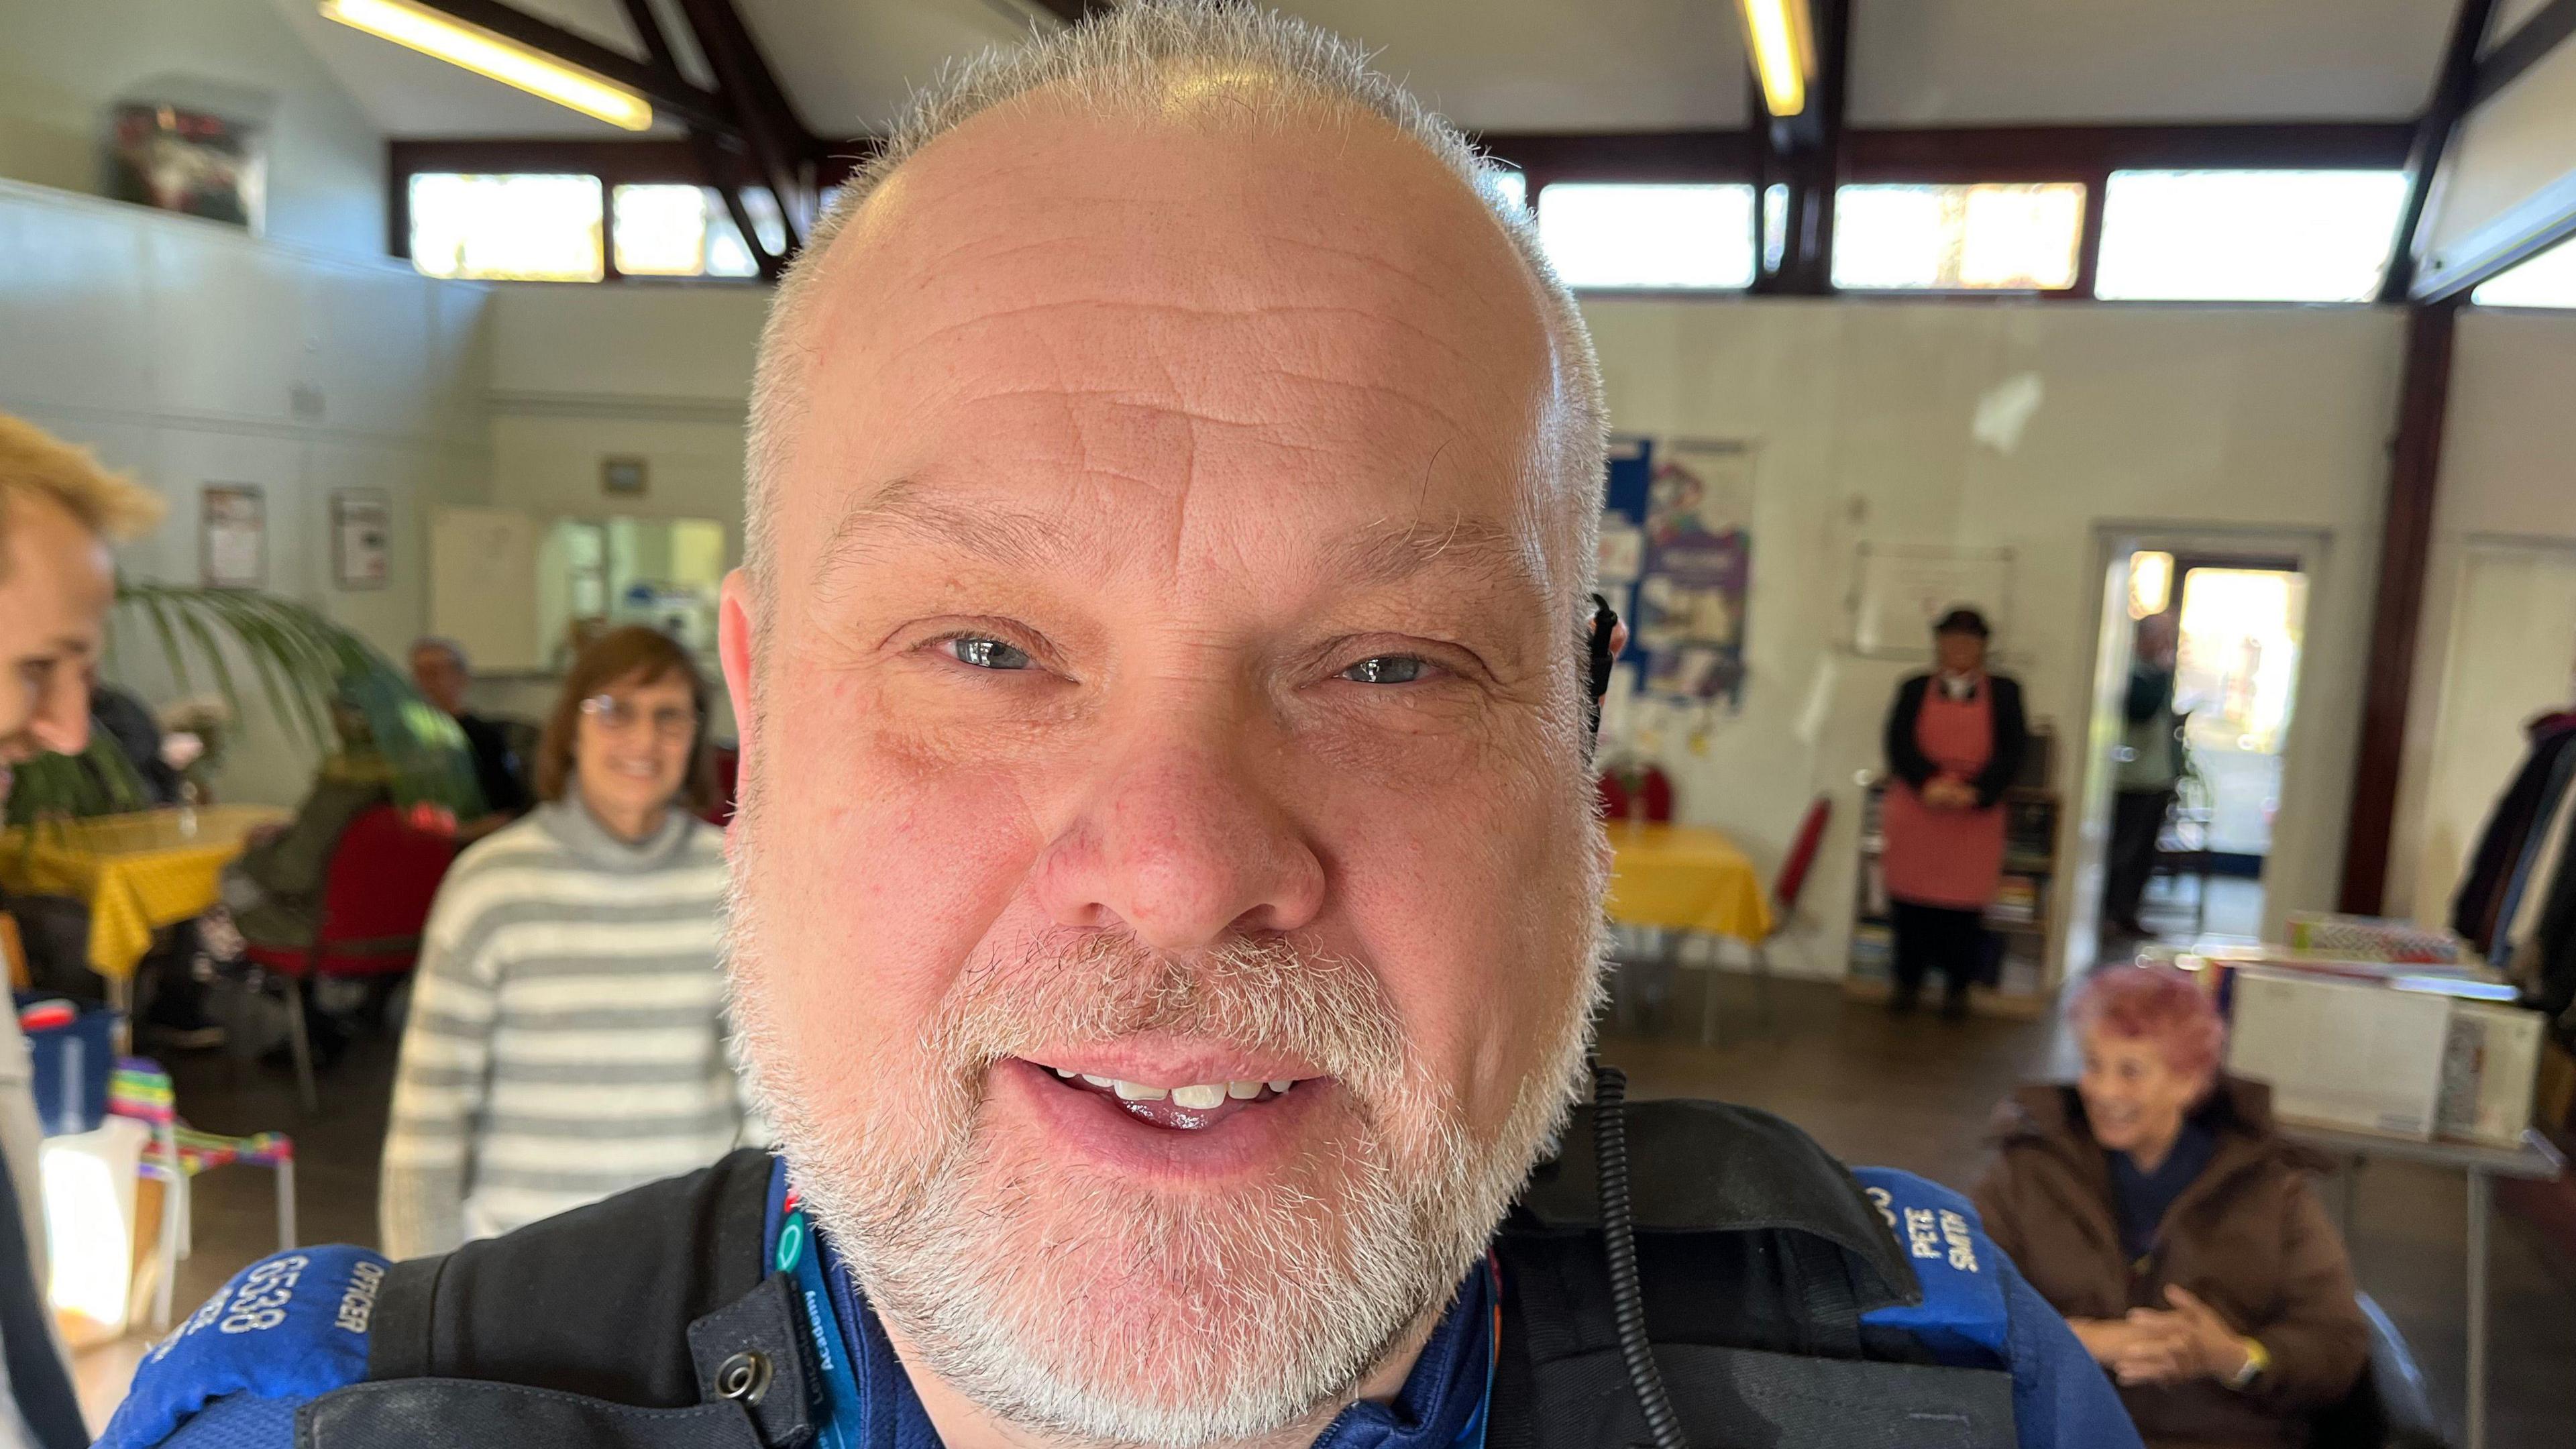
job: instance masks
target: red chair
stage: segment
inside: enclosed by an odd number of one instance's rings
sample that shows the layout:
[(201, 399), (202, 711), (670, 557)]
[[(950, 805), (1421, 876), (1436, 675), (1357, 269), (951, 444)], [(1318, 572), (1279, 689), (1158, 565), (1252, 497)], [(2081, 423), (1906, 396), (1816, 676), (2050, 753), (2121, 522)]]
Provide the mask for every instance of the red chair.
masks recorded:
[(422, 931), (432, 902), (456, 851), (453, 838), (412, 829), (391, 805), (379, 805), (360, 814), (340, 836), (326, 871), (321, 912), (313, 944), (303, 949), (251, 945), (245, 953), (250, 960), (287, 981), (290, 1041), (302, 1103), (308, 1114), (319, 1110), (303, 1001), (309, 982), (319, 977), (368, 978), (403, 974), (415, 966)]
[(1769, 945), (1787, 932), (1795, 918), (1798, 902), (1818, 856), (1831, 813), (1831, 796), (1820, 794), (1814, 798), (1805, 813), (1773, 883), (1771, 895), (1771, 926), (1763, 938), (1752, 947), (1752, 968), (1757, 980), (1758, 1006), (1764, 1031), (1772, 1030)]

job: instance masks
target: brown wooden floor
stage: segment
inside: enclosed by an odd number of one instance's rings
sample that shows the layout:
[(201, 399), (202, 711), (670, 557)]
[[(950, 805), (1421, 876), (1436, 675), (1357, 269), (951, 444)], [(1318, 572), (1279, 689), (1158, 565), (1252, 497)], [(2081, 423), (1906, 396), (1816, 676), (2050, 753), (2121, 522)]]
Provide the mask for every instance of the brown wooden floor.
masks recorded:
[[(2061, 1046), (2055, 1021), (1895, 1019), (1818, 984), (1776, 983), (1772, 1030), (1760, 1030), (1750, 978), (1720, 978), (1721, 1038), (1714, 1050), (1697, 1043), (1703, 975), (1685, 972), (1662, 1011), (1645, 1013), (1641, 1030), (1608, 1036), (1603, 1055), (1630, 1073), (1632, 1094), (1711, 1096), (1760, 1106), (1795, 1121), (1848, 1161), (1898, 1166), (1964, 1188), (1982, 1163), (1982, 1126), (1993, 1103), (2017, 1080), (2046, 1073)], [(285, 1073), (211, 1054), (174, 1059), (182, 1112), (201, 1127), (229, 1133), (283, 1127), (298, 1138), (304, 1235), (310, 1241), (373, 1242), (376, 1169), (392, 1060), (388, 1043), (363, 1039), (324, 1081), (325, 1113), (304, 1120)], [(2457, 1429), (2464, 1369), (2464, 1186), (2456, 1176), (2389, 1164), (2372, 1169), (2360, 1203), (2355, 1261), (2364, 1286), (2389, 1311), (2423, 1363), (2437, 1407)], [(2502, 1449), (2576, 1444), (2576, 1266), (2554, 1260), (2535, 1235), (2508, 1217), (2495, 1232), (2491, 1446)], [(183, 1266), (178, 1298), (183, 1312), (275, 1242), (269, 1176), (258, 1169), (225, 1169), (199, 1181), (196, 1255)], [(102, 1412), (121, 1391), (137, 1348), (134, 1340), (83, 1356), (84, 1397)]]

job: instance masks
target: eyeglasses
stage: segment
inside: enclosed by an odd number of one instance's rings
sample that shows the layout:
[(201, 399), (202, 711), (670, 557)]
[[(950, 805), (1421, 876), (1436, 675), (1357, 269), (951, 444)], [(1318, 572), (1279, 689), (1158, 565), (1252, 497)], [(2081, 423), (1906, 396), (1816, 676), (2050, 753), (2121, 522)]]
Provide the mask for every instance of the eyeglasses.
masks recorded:
[(604, 693), (582, 700), (580, 710), (608, 733), (622, 735), (631, 733), (640, 725), (648, 723), (655, 734), (663, 739), (684, 740), (692, 735), (698, 723), (698, 712), (687, 707), (669, 706), (651, 711), (649, 716), (631, 703), (611, 694)]

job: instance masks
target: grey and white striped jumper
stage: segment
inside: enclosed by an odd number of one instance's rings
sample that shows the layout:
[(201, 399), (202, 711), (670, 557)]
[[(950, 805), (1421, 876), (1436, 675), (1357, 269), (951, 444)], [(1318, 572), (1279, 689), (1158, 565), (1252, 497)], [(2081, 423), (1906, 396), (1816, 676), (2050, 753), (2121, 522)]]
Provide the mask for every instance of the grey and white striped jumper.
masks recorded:
[(747, 1122), (723, 1024), (717, 924), (726, 870), (719, 831), (677, 809), (655, 837), (633, 845), (608, 833), (569, 795), (466, 850), (443, 881), (427, 923), (384, 1145), (380, 1220), (384, 1251), (398, 1259), (446, 1251), (655, 1179), (693, 1171), (761, 1133)]

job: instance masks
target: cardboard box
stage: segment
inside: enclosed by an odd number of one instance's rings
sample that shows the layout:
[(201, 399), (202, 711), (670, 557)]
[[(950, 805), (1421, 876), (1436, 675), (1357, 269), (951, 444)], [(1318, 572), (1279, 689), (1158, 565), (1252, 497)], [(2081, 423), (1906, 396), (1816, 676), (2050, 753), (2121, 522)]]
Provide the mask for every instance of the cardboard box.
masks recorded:
[(2312, 974), (2246, 967), (2232, 981), (2233, 1012), (2227, 1063), (2230, 1073), (2271, 1083), (2276, 1114), (2287, 1120), (2429, 1140), (2436, 1130), (2453, 1003), (2449, 997)]
[(2440, 1136), (2504, 1147), (2516, 1146), (2531, 1125), (2544, 1025), (2541, 1013), (2514, 1007), (2455, 1000), (2446, 1042), (2436, 1126)]

